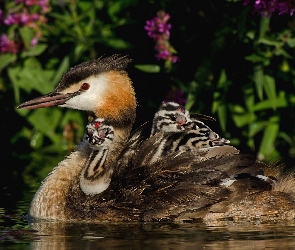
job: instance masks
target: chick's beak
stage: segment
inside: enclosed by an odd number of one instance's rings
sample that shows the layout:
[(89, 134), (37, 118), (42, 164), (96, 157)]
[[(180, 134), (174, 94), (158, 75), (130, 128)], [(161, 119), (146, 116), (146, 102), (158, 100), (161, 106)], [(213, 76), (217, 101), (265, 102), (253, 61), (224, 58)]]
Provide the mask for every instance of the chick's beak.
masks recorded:
[(78, 90), (77, 92), (71, 93), (66, 93), (52, 92), (43, 96), (39, 97), (29, 101), (23, 103), (16, 108), (20, 109), (35, 109), (47, 107), (62, 105), (67, 101), (73, 97), (81, 93)]

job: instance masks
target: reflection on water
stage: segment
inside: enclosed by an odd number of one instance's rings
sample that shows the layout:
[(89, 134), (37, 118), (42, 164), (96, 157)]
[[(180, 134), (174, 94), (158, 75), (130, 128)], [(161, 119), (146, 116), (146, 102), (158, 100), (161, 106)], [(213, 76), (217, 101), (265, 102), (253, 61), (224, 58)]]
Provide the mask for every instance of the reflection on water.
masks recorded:
[(98, 224), (80, 223), (59, 223), (32, 221), (29, 225), (26, 215), (29, 204), (39, 184), (28, 186), (17, 186), (12, 182), (10, 186), (2, 188), (0, 208), (0, 249), (30, 249), (39, 250), (48, 249), (52, 250), (59, 249), (80, 249), (158, 249), (295, 249), (295, 225), (235, 225), (220, 227), (210, 227), (203, 224), (194, 223), (190, 224), (158, 223), (102, 223)]
[(33, 226), (39, 231), (40, 239), (31, 243), (32, 249), (106, 249), (114, 248), (133, 249), (199, 249), (265, 249), (263, 248), (286, 249), (295, 246), (294, 231), (294, 227), (277, 228), (272, 226), (266, 226), (253, 228), (208, 227), (198, 224), (164, 224), (160, 223), (134, 224), (74, 224), (62, 225), (55, 223), (34, 223)]
[(196, 223), (188, 224), (160, 223), (101, 223), (97, 224), (81, 223), (61, 223), (32, 221), (29, 226), (26, 216), (22, 216), (28, 208), (23, 206), (27, 202), (22, 202), (17, 210), (23, 214), (7, 215), (4, 209), (0, 210), (1, 214), (0, 249), (32, 249), (36, 250), (48, 249), (52, 250), (59, 249), (130, 249), (240, 249), (295, 249), (295, 226), (257, 225), (248, 226), (236, 225), (221, 227), (209, 227), (205, 225)]

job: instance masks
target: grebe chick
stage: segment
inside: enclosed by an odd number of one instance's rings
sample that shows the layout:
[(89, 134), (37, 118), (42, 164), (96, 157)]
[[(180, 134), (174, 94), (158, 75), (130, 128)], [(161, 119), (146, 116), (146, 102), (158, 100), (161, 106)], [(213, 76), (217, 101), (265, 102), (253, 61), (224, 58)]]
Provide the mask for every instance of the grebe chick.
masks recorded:
[(113, 127), (105, 123), (105, 119), (101, 118), (97, 118), (91, 122), (86, 126), (86, 133), (85, 137), (89, 144), (89, 146), (92, 150), (86, 163), (84, 168), (82, 170), (80, 177), (80, 187), (83, 192), (87, 195), (93, 195), (98, 194), (102, 192), (107, 189), (111, 180), (111, 174), (113, 173), (113, 169), (111, 168), (106, 169), (104, 166), (105, 161), (111, 146), (113, 142), (114, 136), (114, 132)]
[[(177, 103), (173, 102), (163, 102), (161, 105), (155, 115), (153, 121), (151, 135), (162, 132), (162, 138), (157, 152), (151, 161), (155, 161), (160, 158), (169, 153), (179, 151), (193, 151), (197, 154), (203, 155), (205, 153), (213, 147), (227, 145), (229, 144), (229, 140), (222, 138), (216, 133), (212, 131), (209, 127), (199, 120), (197, 120), (195, 115), (193, 120), (192, 120), (188, 111), (184, 107)], [(203, 115), (199, 115), (196, 117), (203, 117)], [(212, 118), (206, 116), (206, 119)]]
[(177, 132), (184, 131), (185, 127), (182, 126), (190, 121), (189, 114), (189, 112), (181, 105), (177, 103), (173, 102), (163, 102), (160, 106), (158, 110), (155, 114), (153, 120), (152, 126), (151, 135), (152, 136), (159, 132), (169, 133), (172, 132)]

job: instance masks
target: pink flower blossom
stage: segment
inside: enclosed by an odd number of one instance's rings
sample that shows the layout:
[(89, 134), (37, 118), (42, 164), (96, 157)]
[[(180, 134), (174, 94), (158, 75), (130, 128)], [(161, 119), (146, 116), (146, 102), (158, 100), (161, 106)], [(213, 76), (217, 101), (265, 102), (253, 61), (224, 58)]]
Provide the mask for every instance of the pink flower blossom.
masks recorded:
[(4, 24), (8, 25), (17, 24), (18, 22), (18, 17), (15, 13), (11, 13), (4, 19), (3, 23), (4, 21)]
[(38, 42), (38, 39), (36, 37), (32, 39), (30, 43), (33, 48)]
[(177, 54), (176, 53), (175, 49), (171, 46), (169, 41), (170, 37), (170, 30), (172, 27), (172, 25), (168, 23), (170, 16), (169, 14), (162, 10), (158, 12), (156, 17), (155, 17), (151, 20), (147, 20), (145, 25), (144, 27), (147, 32), (148, 36), (154, 39), (156, 43), (155, 48), (155, 50), (159, 53), (155, 56), (159, 60), (165, 60), (167, 64), (175, 63), (178, 61), (178, 57), (173, 54)]
[[(41, 27), (47, 20), (44, 14), (49, 11), (49, 0), (14, 0), (14, 6), (6, 10), (7, 13), (4, 17), (4, 11), (0, 10), (0, 24), (4, 24), (3, 29), (10, 30), (10, 27), (5, 28), (5, 26), (9, 26), (13, 25), (18, 26), (25, 26), (32, 30), (32, 35), (30, 44), (32, 48), (37, 44), (40, 37), (42, 37), (42, 31)], [(0, 52), (5, 53), (15, 53), (22, 50), (27, 49), (25, 42), (22, 39), (22, 37), (19, 33), (19, 29), (12, 29), (12, 34), (9, 33), (9, 37), (15, 38), (15, 40), (9, 40), (6, 34), (1, 34), (0, 47)]]
[(9, 38), (5, 35), (7, 34), (2, 34), (0, 37), (0, 51), (3, 53), (17, 53), (18, 50), (17, 46), (14, 41), (7, 39)]
[(291, 17), (293, 15), (295, 7), (291, 0), (244, 0), (243, 4), (246, 5), (253, 4), (253, 11), (259, 13), (263, 16), (268, 16), (277, 11), (279, 15), (286, 14), (288, 13)]
[(164, 102), (174, 102), (178, 103), (182, 105), (185, 105), (187, 101), (187, 98), (183, 90), (181, 90), (174, 86), (173, 85), (167, 94), (164, 99)]

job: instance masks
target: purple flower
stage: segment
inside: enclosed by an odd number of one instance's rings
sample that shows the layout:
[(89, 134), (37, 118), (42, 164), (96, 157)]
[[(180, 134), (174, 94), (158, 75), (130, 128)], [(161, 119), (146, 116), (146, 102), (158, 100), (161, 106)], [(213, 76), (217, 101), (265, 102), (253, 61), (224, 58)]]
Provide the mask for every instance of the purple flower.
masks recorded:
[(19, 16), (19, 23), (23, 25), (27, 24), (29, 22), (30, 18), (30, 16), (26, 13), (20, 13)]
[(0, 9), (0, 25), (2, 23), (3, 17), (3, 11), (4, 10)]
[(295, 7), (291, 0), (244, 0), (243, 4), (246, 5), (253, 4), (253, 11), (259, 13), (263, 16), (268, 16), (272, 14), (274, 12), (278, 12), (279, 16), (280, 15), (288, 13), (292, 16), (294, 12)]
[(17, 24), (26, 25), (33, 22), (37, 21), (39, 19), (39, 15), (36, 13), (30, 14), (26, 12), (23, 12), (19, 13), (10, 13), (4, 21), (5, 24), (8, 25)]
[(173, 85), (167, 94), (164, 99), (164, 102), (175, 102), (179, 104), (184, 106), (186, 103), (187, 99), (183, 90), (180, 90), (174, 86)]
[[(9, 13), (5, 16), (1, 8), (0, 11), (0, 24), (4, 23), (4, 24), (8, 26), (12, 25), (25, 26), (32, 30), (32, 35), (30, 44), (33, 48), (38, 42), (38, 41), (42, 35), (42, 26), (47, 20), (44, 14), (49, 11), (49, 0), (14, 0), (14, 6), (9, 9)], [(2, 34), (0, 38), (0, 52), (5, 53), (15, 53), (29, 48), (23, 45), (26, 43), (22, 40), (22, 37), (19, 33), (19, 29), (10, 29), (9, 26), (7, 30), (12, 30), (9, 36), (15, 38), (15, 40), (9, 40), (6, 34)]]
[(40, 6), (42, 11), (45, 12), (47, 12), (49, 8), (49, 0), (14, 0), (15, 4), (24, 4), (24, 5), (29, 7), (32, 6)]
[(155, 50), (159, 53), (155, 56), (159, 61), (160, 59), (165, 60), (166, 64), (168, 68), (171, 67), (171, 63), (175, 63), (178, 61), (178, 57), (174, 55), (176, 53), (175, 49), (171, 46), (169, 42), (170, 36), (170, 30), (173, 26), (171, 24), (167, 23), (170, 19), (170, 15), (166, 13), (162, 10), (163, 11), (158, 11), (157, 16), (150, 20), (146, 20), (146, 24), (144, 27), (147, 32), (148, 36), (154, 39), (156, 43), (155, 48)]
[(19, 50), (18, 49), (14, 41), (8, 39), (6, 35), (7, 34), (2, 34), (0, 37), (0, 51), (3, 53), (15, 53)]
[(163, 51), (159, 51), (156, 57), (157, 57), (158, 60), (162, 59), (166, 60), (170, 55), (170, 52), (167, 50), (161, 50)]
[(36, 21), (41, 17), (36, 13), (32, 14), (30, 16), (30, 21), (32, 22)]
[(37, 39), (36, 37), (32, 39), (30, 43), (33, 48), (38, 42), (38, 37)]
[(18, 17), (15, 13), (11, 13), (4, 19), (3, 23), (7, 25), (18, 24)]
[(39, 0), (39, 5), (41, 8), (43, 12), (47, 12), (49, 9), (49, 0)]
[(169, 30), (171, 29), (172, 25), (167, 23), (167, 22), (170, 18), (170, 15), (164, 12), (164, 11), (160, 11), (156, 14), (158, 15), (151, 20), (147, 20), (146, 23), (145, 27), (144, 27), (147, 32), (149, 37), (156, 39), (160, 36), (165, 35), (169, 38), (170, 34), (170, 32)]

